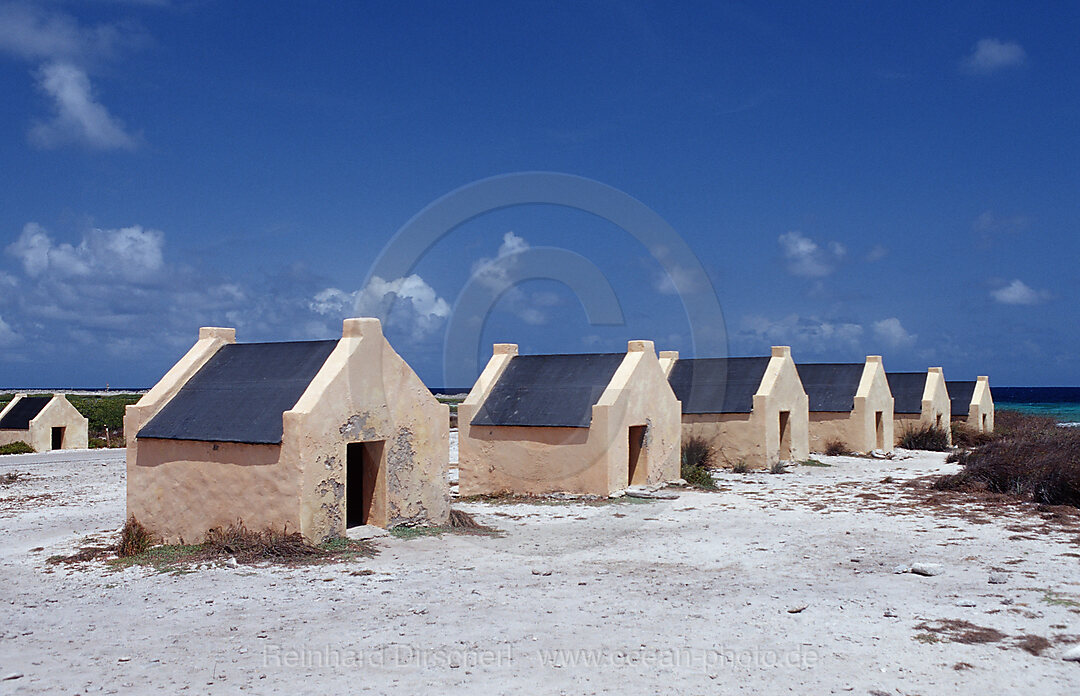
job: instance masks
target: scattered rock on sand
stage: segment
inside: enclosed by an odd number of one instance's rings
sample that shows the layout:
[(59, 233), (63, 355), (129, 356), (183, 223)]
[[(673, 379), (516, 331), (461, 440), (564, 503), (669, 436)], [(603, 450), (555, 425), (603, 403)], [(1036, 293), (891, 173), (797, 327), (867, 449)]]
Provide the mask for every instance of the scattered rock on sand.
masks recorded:
[(629, 497), (643, 499), (675, 500), (679, 498), (678, 494), (655, 491), (657, 492), (642, 490), (626, 490), (626, 496)]
[(912, 565), (910, 571), (911, 573), (922, 576), (936, 576), (941, 574), (944, 572), (944, 568), (941, 564), (935, 563), (926, 563), (920, 562)]
[(360, 526), (351, 527), (346, 530), (346, 537), (351, 540), (358, 541), (381, 537), (389, 536), (389, 531), (380, 527), (372, 525), (358, 525)]
[(235, 568), (239, 566), (239, 564), (235, 557), (230, 557), (225, 561), (225, 565), (231, 568)]
[(893, 568), (893, 573), (900, 574), (907, 573), (911, 571), (911, 567), (906, 565), (898, 565)]
[(3, 678), (3, 681), (15, 680), (23, 677), (24, 675), (18, 672), (9, 674)]
[(1069, 650), (1063, 654), (1062, 659), (1067, 661), (1080, 662), (1080, 644), (1077, 644)]
[(1004, 573), (998, 572), (991, 572), (988, 579), (988, 584), (1005, 584), (1007, 581), (1007, 577)]

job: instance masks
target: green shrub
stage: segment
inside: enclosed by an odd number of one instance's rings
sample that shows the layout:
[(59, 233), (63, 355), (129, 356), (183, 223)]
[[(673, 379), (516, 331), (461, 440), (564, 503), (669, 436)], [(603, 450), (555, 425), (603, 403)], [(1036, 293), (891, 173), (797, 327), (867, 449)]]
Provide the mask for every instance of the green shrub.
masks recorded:
[(715, 458), (715, 453), (711, 445), (703, 438), (691, 437), (682, 444), (681, 455), (681, 476), (688, 484), (699, 488), (710, 489), (716, 489), (716, 484), (710, 472)]
[(817, 467), (831, 467), (832, 465), (820, 461), (812, 458), (808, 458), (808, 459), (800, 463), (804, 466)]
[(776, 461), (771, 465), (769, 469), (769, 473), (774, 474), (784, 474), (788, 473), (788, 464), (783, 461)]
[(36, 450), (31, 446), (25, 442), (21, 441), (17, 441), (1, 446), (0, 447), (0, 455), (34, 453)]
[(716, 483), (711, 474), (710, 470), (700, 467), (689, 467), (682, 470), (682, 478), (686, 480), (687, 484), (695, 487), (710, 490), (714, 490), (717, 488)]
[(898, 443), (900, 447), (913, 450), (938, 451), (945, 451), (950, 448), (949, 439), (949, 433), (942, 427), (932, 424), (907, 425), (902, 433)]

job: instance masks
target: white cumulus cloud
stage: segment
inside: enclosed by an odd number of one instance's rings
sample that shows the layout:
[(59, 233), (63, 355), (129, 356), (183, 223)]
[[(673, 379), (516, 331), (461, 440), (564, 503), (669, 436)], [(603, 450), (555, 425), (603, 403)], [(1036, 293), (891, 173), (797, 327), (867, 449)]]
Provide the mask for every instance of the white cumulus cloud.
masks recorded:
[(381, 318), (388, 330), (405, 332), (414, 340), (421, 340), (438, 330), (450, 313), (450, 306), (432, 287), (416, 273), (390, 281), (374, 275), (363, 289), (353, 292), (348, 292), (335, 288), (327, 288), (316, 294), (310, 304), (311, 310), (321, 315), (342, 318), (350, 316), (372, 316)]
[(1, 316), (0, 318), (0, 346), (5, 347), (11, 346), (18, 343), (20, 337)]
[(47, 231), (39, 223), (31, 222), (25, 225), (18, 239), (7, 247), (7, 252), (19, 260), (28, 276), (37, 277), (47, 273), (59, 279), (94, 274), (102, 274), (134, 281), (146, 280), (163, 267), (164, 234), (158, 230), (146, 229), (139, 225), (116, 229), (93, 229), (86, 233), (78, 246), (67, 243), (54, 243)]
[(979, 74), (989, 74), (1005, 68), (1022, 65), (1026, 60), (1026, 53), (1021, 45), (1014, 41), (1004, 41), (994, 38), (983, 38), (978, 41), (969, 55), (964, 58), (961, 66), (968, 72)]
[(913, 345), (917, 338), (917, 335), (909, 333), (903, 326), (898, 318), (893, 317), (880, 320), (873, 323), (873, 331), (876, 338), (890, 348), (895, 348)]
[(779, 236), (778, 240), (789, 271), (793, 275), (810, 278), (820, 278), (831, 274), (846, 254), (846, 248), (838, 242), (831, 242), (823, 246), (798, 231), (791, 231)]
[(1019, 279), (1015, 279), (1011, 283), (990, 292), (991, 297), (999, 303), (1011, 305), (1034, 305), (1048, 299), (1048, 293), (1035, 290)]
[(53, 148), (72, 143), (82, 144), (97, 149), (135, 149), (138, 139), (127, 132), (125, 128), (93, 95), (89, 79), (83, 70), (67, 63), (51, 63), (44, 66), (38, 73), (39, 87), (53, 99), (54, 117), (48, 121), (35, 123), (28, 132), (31, 142), (43, 148)]

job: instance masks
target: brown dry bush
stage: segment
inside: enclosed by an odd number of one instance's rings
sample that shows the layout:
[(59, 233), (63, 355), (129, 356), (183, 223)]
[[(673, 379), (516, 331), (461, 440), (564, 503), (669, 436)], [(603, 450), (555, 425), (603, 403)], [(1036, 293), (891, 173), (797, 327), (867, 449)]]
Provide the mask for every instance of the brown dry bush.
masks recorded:
[(280, 531), (270, 528), (258, 532), (248, 530), (242, 520), (238, 520), (226, 528), (216, 527), (207, 532), (204, 544), (205, 549), (211, 555), (225, 555), (234, 556), (239, 563), (249, 563), (267, 560), (285, 561), (309, 559), (313, 557), (325, 555), (326, 551), (307, 542), (299, 532), (288, 533), (286, 528)]
[(897, 443), (900, 447), (912, 450), (935, 451), (947, 451), (949, 447), (949, 433), (943, 428), (933, 424), (920, 424), (906, 427), (902, 433)]
[(118, 557), (126, 557), (135, 556), (142, 553), (155, 544), (157, 539), (132, 515), (126, 522), (122, 529), (115, 549)]
[(846, 443), (838, 439), (834, 439), (827, 442), (824, 453), (829, 456), (852, 456), (855, 454), (850, 449)]
[(976, 447), (989, 443), (995, 439), (994, 434), (975, 430), (965, 423), (957, 422), (951, 425), (952, 442), (954, 447), (967, 448)]
[(933, 484), (937, 490), (984, 490), (995, 493), (1012, 495), (1048, 505), (1066, 505), (1080, 507), (1080, 429), (1058, 427), (1053, 419), (1003, 412), (996, 419), (998, 429), (992, 441), (968, 451), (958, 452), (955, 460), (964, 468), (958, 474), (942, 477)]

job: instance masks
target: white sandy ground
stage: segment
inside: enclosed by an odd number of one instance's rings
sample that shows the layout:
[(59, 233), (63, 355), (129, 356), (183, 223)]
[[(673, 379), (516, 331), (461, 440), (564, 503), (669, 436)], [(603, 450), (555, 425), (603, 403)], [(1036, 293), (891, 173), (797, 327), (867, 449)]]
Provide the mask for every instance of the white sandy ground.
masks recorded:
[[(73, 551), (87, 534), (113, 532), (124, 517), (124, 452), (101, 450), (1, 457), (0, 472), (28, 472), (31, 478), (0, 488), (0, 608), (0, 676), (23, 675), (0, 683), (0, 693), (231, 693), (708, 694), (718, 693), (809, 694), (1063, 694), (1080, 692), (1080, 664), (1059, 659), (1080, 632), (1080, 542), (1075, 520), (1054, 527), (1026, 508), (981, 512), (910, 505), (911, 488), (881, 481), (954, 470), (940, 455), (924, 454), (900, 462), (826, 457), (832, 468), (801, 467), (787, 475), (721, 475), (721, 493), (685, 492), (675, 501), (539, 504), (459, 503), (481, 521), (507, 531), (503, 537), (448, 535), (415, 539), (382, 538), (378, 557), (316, 567), (220, 567), (178, 576), (137, 567), (113, 573), (100, 561), (81, 567), (46, 565), (47, 556)], [(945, 619), (962, 620), (1006, 634), (1000, 641), (962, 644), (917, 626)], [(1015, 645), (1024, 634), (1059, 640), (1036, 657)], [(930, 578), (892, 570), (919, 561), (943, 564), (944, 573)], [(1001, 569), (1006, 584), (988, 584), (991, 568)]]

